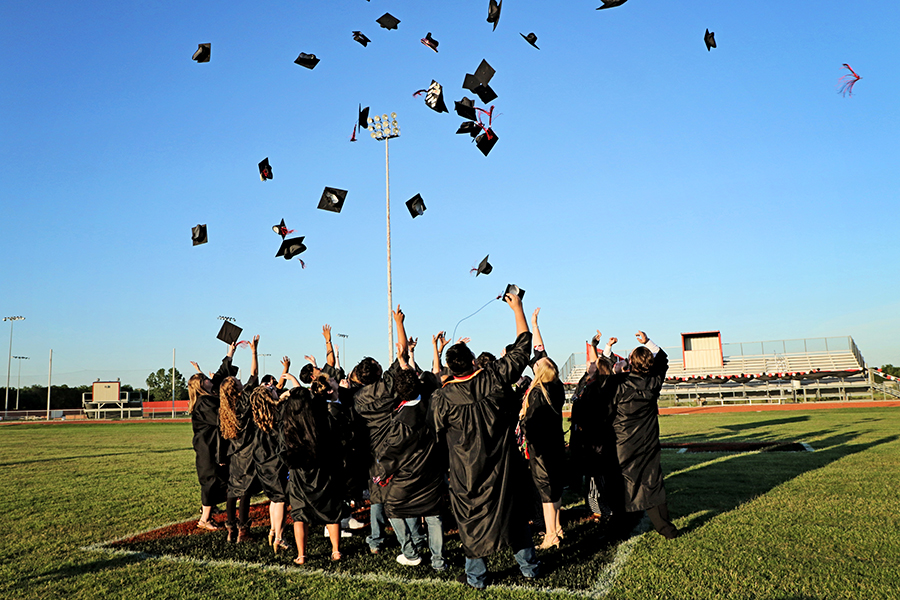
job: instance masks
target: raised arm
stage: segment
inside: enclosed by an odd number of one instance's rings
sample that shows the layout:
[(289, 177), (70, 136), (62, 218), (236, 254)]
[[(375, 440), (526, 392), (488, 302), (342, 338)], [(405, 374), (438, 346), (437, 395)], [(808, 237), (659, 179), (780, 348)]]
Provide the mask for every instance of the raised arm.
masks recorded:
[(281, 362), (283, 366), (283, 371), (281, 376), (277, 384), (276, 383), (276, 388), (280, 390), (284, 388), (285, 375), (289, 373), (290, 363), (289, 357), (285, 356)]
[(282, 378), (291, 381), (294, 387), (300, 387), (301, 385), (299, 381), (292, 375), (286, 372), (282, 374)]
[(409, 367), (414, 370), (418, 370), (417, 369), (414, 356), (414, 349), (417, 344), (417, 338), (409, 337), (407, 345), (408, 345)]
[(541, 309), (538, 306), (534, 311), (531, 317), (531, 322), (533, 334), (533, 346), (536, 350), (537, 348), (543, 349), (544, 344), (542, 339), (538, 325), (538, 316)]
[(405, 316), (401, 309), (399, 303), (396, 311), (391, 311), (396, 325), (399, 342), (398, 349), (402, 347), (402, 352), (406, 354), (408, 345), (408, 341), (404, 325)]
[(259, 335), (255, 335), (250, 343), (251, 351), (252, 349), (251, 370), (251, 377), (258, 377), (258, 344), (260, 336)]
[(199, 364), (198, 363), (194, 361), (190, 361), (190, 364), (194, 367), (197, 372), (202, 374), (203, 372), (199, 366)]
[(335, 355), (332, 343), (331, 334), (331, 326), (326, 323), (323, 327), (323, 335), (325, 339), (326, 345), (326, 364), (333, 366), (335, 366)]
[(588, 360), (589, 364), (595, 363), (598, 357), (597, 347), (601, 338), (601, 334), (600, 330), (595, 330), (597, 331), (596, 335), (592, 337), (589, 345), (588, 354)]
[(441, 361), (441, 356), (444, 349), (449, 342), (445, 337), (445, 332), (441, 331), (437, 335), (433, 336), (433, 358), (432, 373), (439, 376), (442, 370)]
[(521, 298), (517, 295), (506, 293), (504, 299), (513, 311), (515, 316), (516, 328), (516, 336), (518, 336), (529, 331), (527, 321), (524, 312)]

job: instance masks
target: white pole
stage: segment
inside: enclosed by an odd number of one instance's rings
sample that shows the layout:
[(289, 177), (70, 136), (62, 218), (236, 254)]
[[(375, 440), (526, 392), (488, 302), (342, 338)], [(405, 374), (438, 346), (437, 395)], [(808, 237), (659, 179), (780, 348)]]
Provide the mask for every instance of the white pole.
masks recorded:
[(173, 356), (172, 379), (172, 417), (174, 420), (175, 414), (175, 379), (176, 349), (173, 348)]
[(50, 421), (50, 410), (52, 379), (52, 354), (53, 352), (51, 348), (50, 353), (48, 376), (48, 383), (47, 406), (47, 413), (46, 417), (48, 422)]
[(391, 262), (391, 243), (390, 220), (389, 162), (388, 137), (385, 138), (386, 174), (386, 204), (387, 226), (387, 278), (389, 313), (389, 351), (390, 363), (393, 363), (395, 350), (394, 343), (392, 289)]

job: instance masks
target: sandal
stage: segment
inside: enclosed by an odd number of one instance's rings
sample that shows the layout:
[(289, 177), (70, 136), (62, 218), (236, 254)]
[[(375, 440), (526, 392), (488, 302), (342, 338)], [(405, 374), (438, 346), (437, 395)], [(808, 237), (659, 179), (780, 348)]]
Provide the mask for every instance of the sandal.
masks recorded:
[(271, 546), (273, 545), (273, 541), (275, 538), (275, 530), (271, 528), (268, 534), (268, 545)]
[(331, 555), (331, 560), (334, 561), (339, 561), (342, 557), (341, 553), (338, 551), (333, 551)]
[(218, 531), (219, 528), (213, 523), (209, 521), (203, 520), (198, 520), (197, 524), (197, 528), (209, 531)]
[(275, 538), (272, 545), (275, 555), (276, 555), (282, 550), (287, 550), (291, 547), (280, 538)]
[(305, 555), (300, 555), (292, 561), (298, 565), (303, 565), (305, 562)]

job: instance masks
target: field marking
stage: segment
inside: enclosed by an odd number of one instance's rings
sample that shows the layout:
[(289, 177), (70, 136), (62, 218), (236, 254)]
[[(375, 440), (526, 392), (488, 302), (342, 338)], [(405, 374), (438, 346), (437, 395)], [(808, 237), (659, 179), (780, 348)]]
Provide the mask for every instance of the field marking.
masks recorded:
[[(338, 580), (357, 581), (392, 584), (428, 585), (450, 587), (459, 587), (465, 585), (458, 582), (432, 578), (408, 578), (371, 572), (362, 574), (334, 572), (293, 565), (266, 565), (248, 561), (203, 559), (169, 554), (154, 554), (138, 551), (110, 548), (108, 544), (121, 542), (156, 529), (182, 524), (189, 521), (178, 521), (136, 534), (128, 535), (105, 542), (96, 543), (80, 547), (81, 551), (106, 553), (123, 556), (132, 556), (142, 560), (160, 560), (201, 566), (224, 567), (238, 567), (264, 571), (297, 574), (302, 576), (315, 575)], [(630, 538), (619, 544), (613, 558), (600, 572), (593, 586), (586, 590), (575, 590), (567, 588), (526, 585), (492, 584), (488, 588), (512, 591), (536, 592), (550, 595), (565, 594), (571, 596), (600, 600), (604, 598), (611, 592), (629, 559), (634, 547), (642, 534), (650, 529), (649, 519), (645, 516), (632, 532)]]

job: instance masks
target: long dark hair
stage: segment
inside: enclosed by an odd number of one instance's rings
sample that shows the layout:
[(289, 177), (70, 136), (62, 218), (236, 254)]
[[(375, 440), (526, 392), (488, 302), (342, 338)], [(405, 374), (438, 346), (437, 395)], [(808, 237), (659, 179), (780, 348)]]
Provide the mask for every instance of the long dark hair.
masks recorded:
[(301, 468), (318, 464), (322, 453), (321, 443), (325, 437), (320, 430), (326, 425), (327, 419), (324, 404), (321, 400), (314, 399), (308, 389), (301, 387), (296, 387), (291, 390), (285, 410), (284, 421), (285, 460), (290, 468)]

